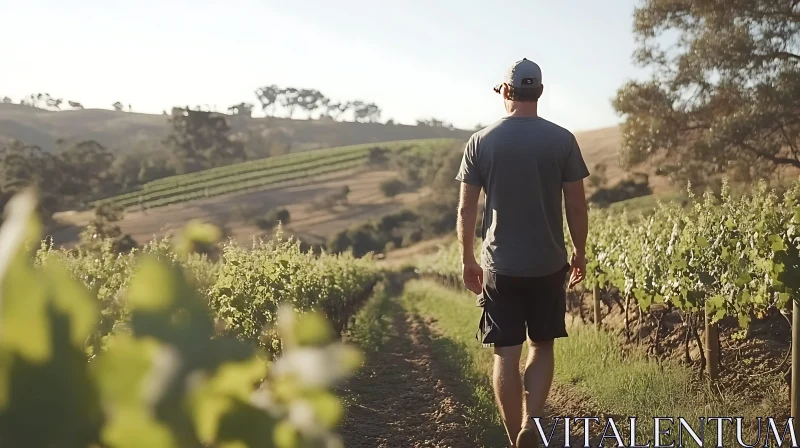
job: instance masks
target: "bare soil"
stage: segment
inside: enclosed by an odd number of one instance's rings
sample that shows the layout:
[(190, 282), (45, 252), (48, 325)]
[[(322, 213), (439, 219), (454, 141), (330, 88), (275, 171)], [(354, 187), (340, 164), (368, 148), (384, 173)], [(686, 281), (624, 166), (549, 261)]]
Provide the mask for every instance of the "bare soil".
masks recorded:
[(475, 447), (474, 441), (464, 416), (464, 404), (457, 396), (457, 378), (443, 374), (441, 365), (432, 358), (429, 329), (419, 319), (397, 311), (393, 317), (392, 330), (387, 342), (366, 364), (359, 373), (346, 387), (355, 401), (349, 408), (341, 431), (346, 447), (382, 448), (387, 447)]

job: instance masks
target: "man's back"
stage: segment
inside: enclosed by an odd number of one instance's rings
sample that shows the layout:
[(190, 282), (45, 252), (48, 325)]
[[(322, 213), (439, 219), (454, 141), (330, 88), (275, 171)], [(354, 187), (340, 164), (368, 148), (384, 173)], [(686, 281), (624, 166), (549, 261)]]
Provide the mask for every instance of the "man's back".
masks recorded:
[(558, 271), (568, 262), (564, 241), (562, 211), (562, 183), (579, 180), (587, 176), (588, 172), (575, 137), (571, 132), (540, 117), (506, 117), (473, 135), (467, 145), (457, 179), (463, 182), (484, 187), (486, 195), (484, 219), (482, 258), (484, 268), (499, 274), (526, 277), (544, 276)]
[[(476, 304), (482, 308), (476, 338), (484, 347), (494, 347), (493, 388), (510, 446), (525, 448), (540, 446), (534, 418), (542, 417), (554, 372), (554, 340), (568, 336), (565, 322), (567, 277), (570, 289), (585, 279), (586, 266), (585, 251), (588, 228), (588, 219), (583, 182), (588, 173), (575, 137), (568, 131), (539, 117), (538, 102), (544, 91), (541, 67), (524, 57), (510, 66), (502, 80), (493, 90), (501, 95), (508, 116), (470, 137), (456, 179), (461, 181), (457, 225), (464, 285), (477, 296)], [(478, 201), (482, 188), (486, 194), (482, 254), (483, 268), (476, 260), (473, 253)], [(568, 225), (573, 244), (571, 258), (568, 263), (564, 240), (562, 210), (562, 191)], [(524, 401), (519, 366), (522, 345), (527, 339), (531, 346), (524, 374)]]

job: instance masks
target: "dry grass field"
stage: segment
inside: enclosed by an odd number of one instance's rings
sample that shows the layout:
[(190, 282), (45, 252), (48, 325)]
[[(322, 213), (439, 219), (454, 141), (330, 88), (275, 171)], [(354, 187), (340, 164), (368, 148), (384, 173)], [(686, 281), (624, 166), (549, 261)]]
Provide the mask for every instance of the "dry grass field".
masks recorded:
[[(12, 104), (0, 104), (0, 141), (10, 138), (18, 139), (28, 144), (40, 146), (43, 150), (52, 150), (56, 148), (55, 142), (60, 138), (70, 141), (93, 139), (113, 151), (146, 146), (159, 142), (167, 135), (169, 124), (165, 115), (122, 112), (100, 109), (70, 110), (56, 112)], [(233, 132), (268, 130), (269, 134), (278, 133), (291, 140), (293, 150), (301, 150), (400, 140), (434, 138), (468, 138), (472, 131), (421, 126), (393, 125), (378, 123), (338, 122), (330, 119), (312, 120), (280, 118), (248, 118), (228, 116), (228, 120)]]
[[(621, 132), (619, 127), (610, 127), (575, 133), (583, 154), (585, 161), (591, 173), (596, 164), (601, 163), (607, 167), (606, 173), (609, 185), (613, 185), (624, 178), (628, 173), (618, 164), (621, 140)], [(667, 178), (655, 175), (654, 169), (643, 169), (639, 171), (649, 174), (650, 187), (655, 194), (661, 194), (675, 189), (669, 183)]]

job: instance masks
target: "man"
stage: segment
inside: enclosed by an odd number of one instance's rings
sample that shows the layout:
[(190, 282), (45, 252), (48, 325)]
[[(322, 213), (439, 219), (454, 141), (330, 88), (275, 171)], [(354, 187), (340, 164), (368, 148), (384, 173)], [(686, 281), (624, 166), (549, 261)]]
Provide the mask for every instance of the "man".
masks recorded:
[[(466, 146), (457, 180), (461, 181), (458, 227), (465, 287), (478, 295), (478, 305), (483, 309), (477, 338), (486, 346), (494, 347), (493, 384), (497, 403), (511, 446), (521, 448), (538, 445), (539, 436), (532, 417), (543, 417), (543, 408), (551, 386), (554, 368), (553, 339), (567, 336), (565, 325), (565, 302), (567, 273), (571, 271), (570, 289), (584, 280), (586, 267), (585, 248), (588, 230), (588, 220), (583, 181), (589, 174), (576, 139), (572, 133), (538, 116), (537, 102), (543, 91), (541, 68), (531, 60), (523, 59), (510, 66), (503, 82), (494, 88), (504, 99), (507, 116), (471, 136)], [(483, 267), (476, 260), (473, 247), (479, 196), (482, 188), (485, 194), (481, 257)], [(562, 194), (573, 247), (569, 264), (563, 236)], [(531, 345), (522, 381), (520, 377), (519, 360), (526, 337)], [(523, 381), (525, 401), (523, 413)]]

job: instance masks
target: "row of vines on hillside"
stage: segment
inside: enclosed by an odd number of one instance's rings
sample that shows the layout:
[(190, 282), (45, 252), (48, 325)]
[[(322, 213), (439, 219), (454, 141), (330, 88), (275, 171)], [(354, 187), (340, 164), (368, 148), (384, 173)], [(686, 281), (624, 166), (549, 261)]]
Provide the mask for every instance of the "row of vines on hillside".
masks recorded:
[(135, 200), (126, 200), (119, 203), (126, 207), (137, 205), (152, 208), (231, 193), (240, 193), (250, 191), (261, 190), (268, 186), (273, 187), (288, 182), (300, 180), (308, 180), (312, 176), (319, 176), (360, 167), (365, 161), (361, 158), (329, 163), (322, 163), (304, 167), (289, 167), (287, 172), (267, 174), (262, 177), (256, 176), (250, 179), (240, 180), (233, 177), (226, 182), (219, 182), (214, 185), (191, 186), (187, 188), (179, 188), (174, 191), (170, 190), (150, 197), (142, 197)]
[(217, 177), (194, 182), (167, 184), (162, 184), (152, 188), (146, 188), (133, 194), (113, 198), (113, 202), (125, 205), (135, 204), (139, 201), (151, 201), (172, 196), (210, 189), (227, 184), (243, 183), (255, 179), (277, 177), (291, 173), (304, 172), (316, 169), (322, 166), (339, 165), (349, 163), (354, 165), (365, 160), (367, 152), (359, 152), (357, 153), (350, 153), (334, 157), (328, 157), (295, 163), (288, 163), (242, 173), (233, 174), (223, 177)]
[(118, 204), (126, 207), (139, 205), (152, 208), (201, 198), (255, 189), (305, 178), (314, 175), (320, 175), (355, 168), (366, 163), (374, 150), (396, 152), (411, 149), (427, 151), (451, 141), (445, 140), (402, 141), (372, 145), (360, 145), (295, 153), (216, 168), (183, 175), (179, 175), (153, 181), (136, 190), (97, 201), (94, 205), (110, 203)]
[(218, 167), (191, 173), (167, 177), (149, 182), (142, 187), (146, 190), (152, 190), (166, 186), (170, 187), (246, 173), (270, 168), (340, 156), (356, 153), (368, 153), (375, 148), (390, 151), (397, 151), (412, 147), (417, 148), (424, 148), (437, 147), (453, 140), (451, 139), (424, 139), (422, 140), (406, 140), (320, 149), (297, 152), (275, 157), (271, 157)]

